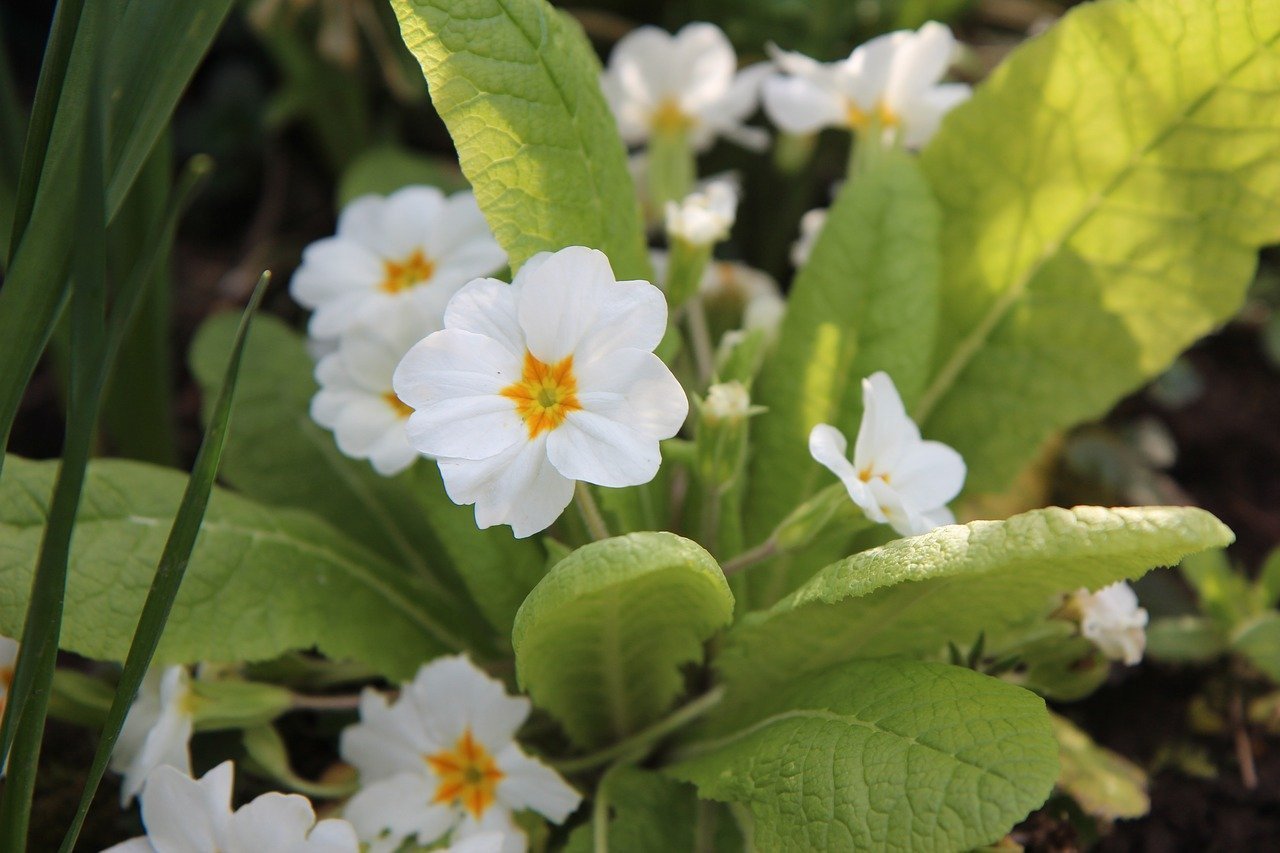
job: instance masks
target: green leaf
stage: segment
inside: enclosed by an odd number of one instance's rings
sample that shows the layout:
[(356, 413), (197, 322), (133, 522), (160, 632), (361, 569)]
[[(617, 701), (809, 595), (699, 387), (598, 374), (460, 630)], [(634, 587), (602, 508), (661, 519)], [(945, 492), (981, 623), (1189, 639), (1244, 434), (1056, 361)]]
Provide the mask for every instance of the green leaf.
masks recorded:
[(1275, 607), (1280, 601), (1280, 548), (1276, 548), (1268, 555), (1259, 573), (1257, 584), (1261, 606), (1268, 608)]
[(517, 615), (512, 639), (519, 682), (537, 704), (556, 716), (575, 743), (588, 746), (619, 739), (646, 726), (667, 711), (684, 687), (679, 666), (703, 659), (703, 642), (732, 619), (733, 597), (716, 561), (698, 545), (667, 532), (633, 533), (585, 545), (557, 564), (527, 598)]
[(1147, 793), (1147, 775), (1141, 768), (1119, 755), (1098, 745), (1083, 731), (1061, 716), (1050, 713), (1049, 717), (1059, 748), (1060, 773), (1057, 785), (1075, 800), (1086, 813), (1107, 821), (1142, 817), (1150, 811), (1150, 800)]
[(1047, 798), (1057, 774), (1057, 751), (1043, 701), (1028, 691), (959, 667), (903, 660), (860, 661), (809, 674), (803, 681), (771, 695), (751, 721), (715, 739), (692, 743), (669, 773), (697, 784), (701, 796), (747, 804), (755, 819), (755, 843), (760, 850), (962, 850), (994, 841)]
[[(347, 458), (338, 449), (331, 434), (310, 420), (309, 405), (317, 387), (313, 375), (314, 365), (302, 337), (275, 318), (266, 315), (256, 322), (246, 348), (244, 374), (237, 387), (235, 427), (222, 461), (222, 478), (250, 497), (276, 505), (294, 507), (314, 513), (390, 561), (423, 578), (435, 578), (438, 586), (449, 583), (455, 570), (490, 623), (504, 635), (508, 634), (520, 603), (543, 575), (543, 554), (534, 541), (513, 539), (508, 528), (476, 529), (471, 508), (454, 505), (445, 494), (435, 465), (423, 463), (392, 479), (379, 476), (366, 461)], [(235, 317), (221, 314), (205, 321), (193, 344), (188, 361), (209, 402), (218, 386), (220, 367), (234, 335)], [(462, 614), (472, 613), (473, 605), (445, 589), (435, 589)]]
[(1271, 611), (1264, 613), (1242, 626), (1234, 635), (1231, 642), (1232, 649), (1246, 658), (1258, 669), (1274, 682), (1280, 683), (1280, 612)]
[(1039, 509), (1002, 521), (981, 521), (942, 527), (924, 535), (897, 540), (826, 567), (801, 588), (766, 612), (748, 614), (729, 632), (719, 663), (731, 694), (724, 704), (750, 714), (751, 704), (796, 676), (845, 660), (901, 654), (928, 655), (939, 652), (948, 640), (967, 644), (982, 631), (991, 636), (1051, 609), (1055, 595), (1082, 587), (1096, 589), (1123, 578), (1137, 578), (1153, 566), (1176, 563), (1183, 555), (1230, 542), (1233, 534), (1209, 513), (1193, 508), (1120, 508)]
[(311, 797), (328, 799), (349, 796), (359, 788), (353, 775), (345, 780), (328, 783), (310, 781), (300, 776), (292, 769), (284, 740), (271, 724), (243, 730), (242, 741), (245, 751), (245, 761), (250, 771), (265, 777), (291, 791), (295, 791)]
[(468, 189), (468, 184), (455, 163), (443, 156), (423, 155), (395, 145), (384, 145), (365, 150), (344, 172), (339, 183), (337, 204), (342, 208), (355, 198), (367, 194), (387, 195), (408, 185), (426, 185), (438, 187), (447, 193)]
[(698, 810), (697, 794), (691, 786), (649, 771), (623, 765), (610, 770), (601, 780), (593, 798), (605, 800), (605, 814), (613, 814), (602, 828), (594, 821), (575, 830), (565, 847), (564, 853), (591, 853), (602, 849), (612, 853), (651, 853), (655, 851), (691, 851), (696, 849)]
[(914, 402), (927, 379), (937, 324), (938, 212), (929, 189), (911, 156), (893, 151), (878, 159), (873, 169), (844, 184), (808, 261), (793, 284), (776, 352), (766, 361), (752, 398), (768, 410), (751, 423), (755, 441), (746, 527), (762, 538), (791, 511), (834, 478), (812, 459), (808, 451), (808, 433), (818, 422), (836, 425), (853, 439), (861, 416), (861, 379), (881, 369), (890, 374), (908, 406)]
[(392, 0), (405, 43), (423, 67), (434, 105), (453, 137), (461, 165), (496, 236), (516, 269), (532, 254), (580, 244), (606, 253), (620, 278), (652, 278), (635, 193), (626, 165), (625, 151), (598, 83), (599, 63), (578, 24), (543, 0)]
[(1226, 635), (1251, 616), (1251, 605), (1254, 594), (1247, 578), (1232, 567), (1225, 552), (1216, 550), (1187, 557), (1180, 566), (1181, 573), (1196, 592), (1202, 612), (1211, 617), (1221, 631)]
[(1225, 638), (1217, 625), (1209, 618), (1193, 615), (1155, 619), (1146, 630), (1146, 655), (1158, 661), (1174, 663), (1206, 663), (1225, 653), (1227, 645)]
[(1187, 345), (1234, 314), (1253, 275), (1257, 246), (1274, 243), (1280, 227), (1280, 5), (1270, 0), (1213, 3), (1202, 0), (1110, 0), (1079, 5), (1048, 33), (1024, 44), (962, 105), (951, 113), (920, 160), (943, 210), (941, 326), (936, 355), (936, 376), (916, 409), (927, 435), (955, 446), (968, 461), (972, 491), (1003, 489), (1052, 432), (1105, 412), (1117, 399), (1162, 372)]
[[(423, 595), (392, 566), (322, 522), (303, 513), (267, 507), (216, 489), (156, 658), (159, 663), (211, 660), (264, 660), (293, 649), (316, 647), (332, 658), (362, 660), (392, 678), (409, 678), (423, 661), (463, 645), (438, 623)], [(91, 658), (122, 661), (187, 479), (181, 473), (141, 463), (102, 459), (91, 465), (72, 551), (62, 648)], [(10, 455), (0, 487), (0, 631), (10, 635), (20, 623), (56, 462), (32, 462)]]

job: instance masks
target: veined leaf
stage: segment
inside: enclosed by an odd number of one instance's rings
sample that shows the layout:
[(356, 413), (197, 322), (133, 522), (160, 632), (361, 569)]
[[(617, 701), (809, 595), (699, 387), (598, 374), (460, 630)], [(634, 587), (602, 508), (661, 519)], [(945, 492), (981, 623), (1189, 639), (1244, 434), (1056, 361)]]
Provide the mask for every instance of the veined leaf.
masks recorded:
[(753, 397), (768, 410), (752, 421), (754, 448), (746, 526), (762, 539), (792, 510), (834, 479), (810, 457), (807, 434), (818, 423), (832, 423), (854, 438), (861, 415), (860, 379), (882, 369), (890, 374), (908, 406), (914, 402), (928, 377), (937, 322), (938, 214), (929, 189), (913, 159), (901, 152), (887, 152), (866, 172), (847, 182), (833, 206), (810, 258), (793, 285), (776, 352), (766, 361)]
[[(544, 555), (533, 540), (515, 540), (507, 528), (476, 529), (471, 508), (455, 506), (444, 493), (435, 465), (423, 462), (395, 478), (380, 477), (366, 461), (347, 458), (338, 449), (331, 434), (310, 420), (309, 403), (316, 390), (313, 363), (301, 336), (273, 317), (263, 315), (255, 324), (246, 348), (244, 373), (237, 387), (235, 431), (231, 435), (221, 467), (223, 479), (255, 500), (311, 511), (392, 562), (425, 577), (450, 577), (446, 560), (460, 576), (488, 621), (505, 636), (509, 633), (519, 604), (544, 574)], [(220, 379), (220, 369), (234, 337), (235, 316), (221, 315), (209, 319), (200, 330), (190, 352), (190, 363), (210, 405)], [(471, 610), (471, 604), (455, 594), (455, 605), (462, 614)]]
[(749, 614), (730, 631), (719, 663), (730, 692), (723, 706), (749, 717), (754, 703), (796, 676), (842, 661), (868, 657), (934, 654), (949, 640), (968, 643), (983, 630), (990, 636), (1051, 608), (1054, 595), (1083, 587), (1094, 590), (1118, 580), (1140, 576), (1153, 566), (1175, 564), (1183, 555), (1231, 543), (1233, 534), (1211, 514), (1195, 508), (1081, 508), (1035, 510), (1004, 521), (980, 521), (945, 527), (856, 554), (821, 570), (808, 583), (767, 611)]
[(920, 161), (943, 209), (941, 316), (935, 377), (916, 409), (927, 435), (955, 446), (968, 461), (972, 491), (1002, 489), (1053, 431), (1105, 412), (1117, 399), (1162, 371), (1187, 345), (1235, 313), (1252, 278), (1257, 247), (1280, 239), (1280, 5), (1270, 0), (1213, 3), (1202, 0), (1109, 0), (1081, 5), (1045, 35), (1025, 44), (947, 119)]
[(1089, 735), (1061, 716), (1050, 713), (1049, 717), (1059, 746), (1060, 773), (1057, 785), (1074, 799), (1086, 813), (1105, 820), (1130, 819), (1144, 816), (1150, 811), (1150, 800), (1147, 792), (1148, 776), (1142, 769), (1123, 757), (1095, 743)]
[[(322, 522), (303, 513), (267, 507), (216, 489), (155, 660), (164, 663), (204, 660), (263, 660), (293, 649), (316, 647), (336, 659), (360, 659), (393, 678), (409, 678), (424, 660), (464, 646), (442, 626), (424, 601), (425, 595), (385, 561)], [(62, 648), (96, 659), (123, 660), (187, 479), (181, 473), (141, 463), (101, 459), (90, 466), (71, 555)], [(0, 483), (0, 633), (13, 634), (21, 621), (57, 461), (33, 462), (10, 456)]]
[(543, 0), (392, 0), (405, 43), (423, 67), (434, 105), (452, 134), (462, 167), (500, 244), (507, 250), (513, 269), (536, 253), (580, 244), (607, 253), (619, 278), (652, 278), (641, 227), (638, 203), (626, 165), (625, 151), (598, 83), (599, 63), (578, 24)]
[(695, 742), (682, 752), (686, 757), (667, 772), (696, 784), (702, 796), (748, 805), (755, 819), (755, 843), (759, 850), (964, 850), (994, 841), (1047, 798), (1058, 772), (1057, 750), (1043, 701), (1028, 691), (960, 667), (903, 660), (859, 661), (811, 673), (802, 681), (767, 698), (752, 721), (712, 740)]
[(619, 739), (650, 724), (667, 711), (684, 686), (679, 666), (703, 658), (703, 642), (732, 619), (733, 598), (717, 562), (697, 544), (664, 531), (629, 534), (585, 545), (558, 563), (528, 597), (517, 614), (512, 638), (519, 682), (537, 704), (555, 715), (575, 742), (586, 746)]

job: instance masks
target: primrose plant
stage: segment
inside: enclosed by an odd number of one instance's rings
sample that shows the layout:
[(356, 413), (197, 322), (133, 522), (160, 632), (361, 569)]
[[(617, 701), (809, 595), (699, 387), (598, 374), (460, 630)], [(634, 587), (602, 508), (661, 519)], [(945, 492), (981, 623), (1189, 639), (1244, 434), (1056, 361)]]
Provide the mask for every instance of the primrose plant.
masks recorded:
[[(1017, 50), (976, 89), (951, 79), (958, 46), (943, 24), (878, 37), (830, 64), (772, 45), (738, 45), (763, 60), (746, 66), (712, 23), (630, 32), (601, 65), (576, 22), (542, 0), (392, 0), (407, 47), (418, 59), (472, 189), (451, 195), (424, 185), (358, 196), (341, 210), (335, 235), (309, 246), (289, 289), (312, 314), (306, 337), (264, 316), (246, 340), (232, 428), (214, 494), (156, 657), (158, 699), (144, 691), (118, 761), (151, 836), (123, 849), (159, 849), (178, 808), (201, 808), (221, 850), (270, 836), (297, 850), (552, 849), (964, 850), (994, 843), (1046, 800), (1058, 779), (1061, 726), (1044, 704), (1096, 690), (1113, 659), (1132, 664), (1142, 655), (1146, 614), (1125, 581), (1233, 540), (1221, 522), (1195, 507), (1034, 508), (1005, 519), (974, 520), (975, 497), (1005, 491), (1055, 433), (1101, 414), (1239, 308), (1259, 248), (1280, 231), (1280, 107), (1273, 91), (1280, 76), (1280, 8), (1263, 0), (1098, 0)], [(184, 485), (180, 473), (106, 459), (91, 464), (67, 596), (63, 648), (100, 661), (123, 660), (149, 574)], [(699, 155), (717, 144), (769, 145), (768, 123), (805, 151), (849, 144), (852, 154), (829, 209), (806, 216), (786, 294), (734, 237), (749, 208), (785, 209), (724, 178), (699, 183)], [(54, 465), (8, 459), (0, 492), (7, 570), (30, 572)], [(241, 732), (243, 771), (331, 803), (320, 822), (304, 801), (280, 795), (229, 811), (229, 764), (193, 782), (186, 741), (214, 728)], [(277, 721), (301, 711), (340, 715), (342, 767), (313, 780), (295, 773)], [(211, 400), (236, 336), (230, 317), (214, 317), (198, 333), (189, 362)], [(84, 713), (102, 690), (63, 672), (55, 685)], [(639, 196), (665, 214), (651, 247)], [(632, 183), (628, 145), (646, 159), (646, 188)], [(0, 602), (1, 628), (14, 630), (21, 615), (11, 595)], [(777, 221), (784, 249), (800, 223)]]

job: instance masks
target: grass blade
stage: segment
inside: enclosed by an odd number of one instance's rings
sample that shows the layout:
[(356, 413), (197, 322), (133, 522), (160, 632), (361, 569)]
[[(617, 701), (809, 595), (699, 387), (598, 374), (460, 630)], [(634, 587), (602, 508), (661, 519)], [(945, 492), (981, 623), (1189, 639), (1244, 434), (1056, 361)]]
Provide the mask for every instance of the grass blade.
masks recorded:
[[(83, 136), (77, 199), (71, 219), (78, 238), (71, 262), (72, 275), (71, 326), (73, 343), (64, 453), (55, 486), (33, 582), (12, 686), (0, 731), (0, 757), (6, 753), (12, 731), (12, 750), (8, 756), (8, 777), (0, 802), (0, 850), (12, 851), (26, 850), (32, 798), (61, 631), (71, 540), (92, 447), (101, 386), (102, 358), (105, 345), (106, 267), (105, 185), (103, 172), (104, 128), (98, 77), (90, 72), (82, 115), (58, 118), (78, 123)], [(82, 30), (88, 33), (94, 52), (91, 61), (100, 57), (101, 39), (93, 37), (105, 20), (99, 6), (81, 18)]]
[(267, 288), (270, 275), (264, 272), (242, 317), (217, 401), (137, 626), (111, 708), (108, 714), (78, 807), (60, 850), (70, 853), (106, 768), (130, 706), (150, 665), (181, 584), (210, 497), (228, 430), (235, 386), (249, 326)]

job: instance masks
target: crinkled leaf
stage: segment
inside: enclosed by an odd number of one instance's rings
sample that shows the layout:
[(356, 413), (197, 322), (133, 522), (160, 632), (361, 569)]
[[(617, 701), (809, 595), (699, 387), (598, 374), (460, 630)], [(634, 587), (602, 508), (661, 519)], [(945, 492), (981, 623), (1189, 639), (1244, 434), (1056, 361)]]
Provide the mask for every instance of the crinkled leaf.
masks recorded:
[(905, 660), (859, 661), (808, 674), (802, 681), (768, 696), (751, 720), (714, 739), (694, 743), (669, 773), (696, 784), (702, 796), (746, 804), (755, 818), (755, 845), (762, 850), (962, 850), (994, 841), (1047, 798), (1057, 774), (1057, 751), (1043, 701), (1028, 691), (964, 668)]
[(577, 23), (543, 0), (392, 0), (406, 45), (422, 65), (434, 104), (452, 135), (462, 167), (497, 238), (517, 268), (531, 255), (576, 244), (604, 250), (621, 278), (648, 278), (650, 273), (634, 190), (626, 165), (625, 151), (598, 82), (599, 62)]
[(1112, 0), (1081, 5), (1045, 35), (1027, 42), (946, 120), (920, 161), (943, 209), (941, 316), (935, 378), (918, 407), (926, 434), (955, 446), (969, 462), (970, 490), (1003, 489), (1051, 432), (1105, 412), (1117, 399), (1160, 373), (1189, 344), (1234, 314), (1252, 277), (1257, 249), (1280, 236), (1280, 4), (1267, 0), (1215, 3), (1202, 0)]
[(751, 422), (755, 443), (746, 527), (762, 539), (792, 510), (832, 479), (808, 453), (808, 432), (818, 423), (835, 424), (853, 440), (861, 415), (861, 379), (881, 369), (889, 373), (909, 406), (927, 381), (937, 323), (938, 213), (929, 188), (913, 159), (903, 153), (885, 153), (870, 170), (847, 182), (833, 205), (810, 258), (795, 280), (775, 353), (766, 361), (755, 387), (755, 399), (768, 410)]
[[(263, 660), (293, 649), (316, 647), (333, 658), (362, 660), (390, 677), (409, 678), (423, 661), (462, 645), (441, 626), (425, 601), (426, 596), (391, 565), (316, 518), (298, 512), (267, 507), (220, 490), (215, 490), (156, 658), (160, 663), (206, 660)], [(61, 648), (93, 658), (118, 661), (124, 657), (187, 479), (181, 473), (141, 463), (101, 459), (90, 466), (71, 555)], [(0, 633), (14, 635), (21, 622), (57, 462), (34, 462), (10, 455), (0, 485)]]
[[(237, 420), (222, 461), (222, 477), (255, 500), (312, 511), (387, 559), (416, 573), (449, 579), (451, 569), (456, 571), (488, 620), (505, 635), (522, 600), (542, 576), (544, 557), (534, 541), (514, 539), (507, 528), (476, 529), (471, 508), (454, 505), (444, 493), (435, 465), (423, 462), (395, 478), (380, 477), (367, 462), (343, 456), (330, 433), (311, 421), (308, 405), (316, 390), (312, 361), (301, 336), (276, 319), (265, 315), (256, 322), (247, 345), (235, 403)], [(191, 349), (190, 364), (209, 401), (236, 327), (233, 315), (218, 315), (205, 322)], [(465, 614), (471, 605), (455, 600), (455, 608)]]
[(750, 715), (753, 703), (792, 678), (840, 661), (897, 654), (934, 654), (949, 640), (967, 644), (983, 630), (990, 636), (1051, 608), (1055, 595), (1082, 587), (1096, 589), (1118, 580), (1138, 577), (1154, 566), (1176, 563), (1183, 555), (1229, 543), (1234, 537), (1224, 525), (1203, 509), (1162, 507), (1110, 509), (1079, 507), (1036, 510), (1004, 521), (981, 521), (943, 527), (921, 536), (900, 539), (826, 567), (794, 593), (766, 612), (749, 614), (730, 631), (719, 663), (731, 691), (725, 705)]
[(679, 666), (703, 659), (703, 642), (732, 619), (734, 600), (717, 562), (697, 544), (664, 531), (629, 534), (586, 545), (558, 563), (529, 595), (517, 615), (512, 639), (520, 683), (536, 703), (557, 717), (575, 743), (590, 745), (621, 738), (651, 724), (668, 709), (684, 687)]

